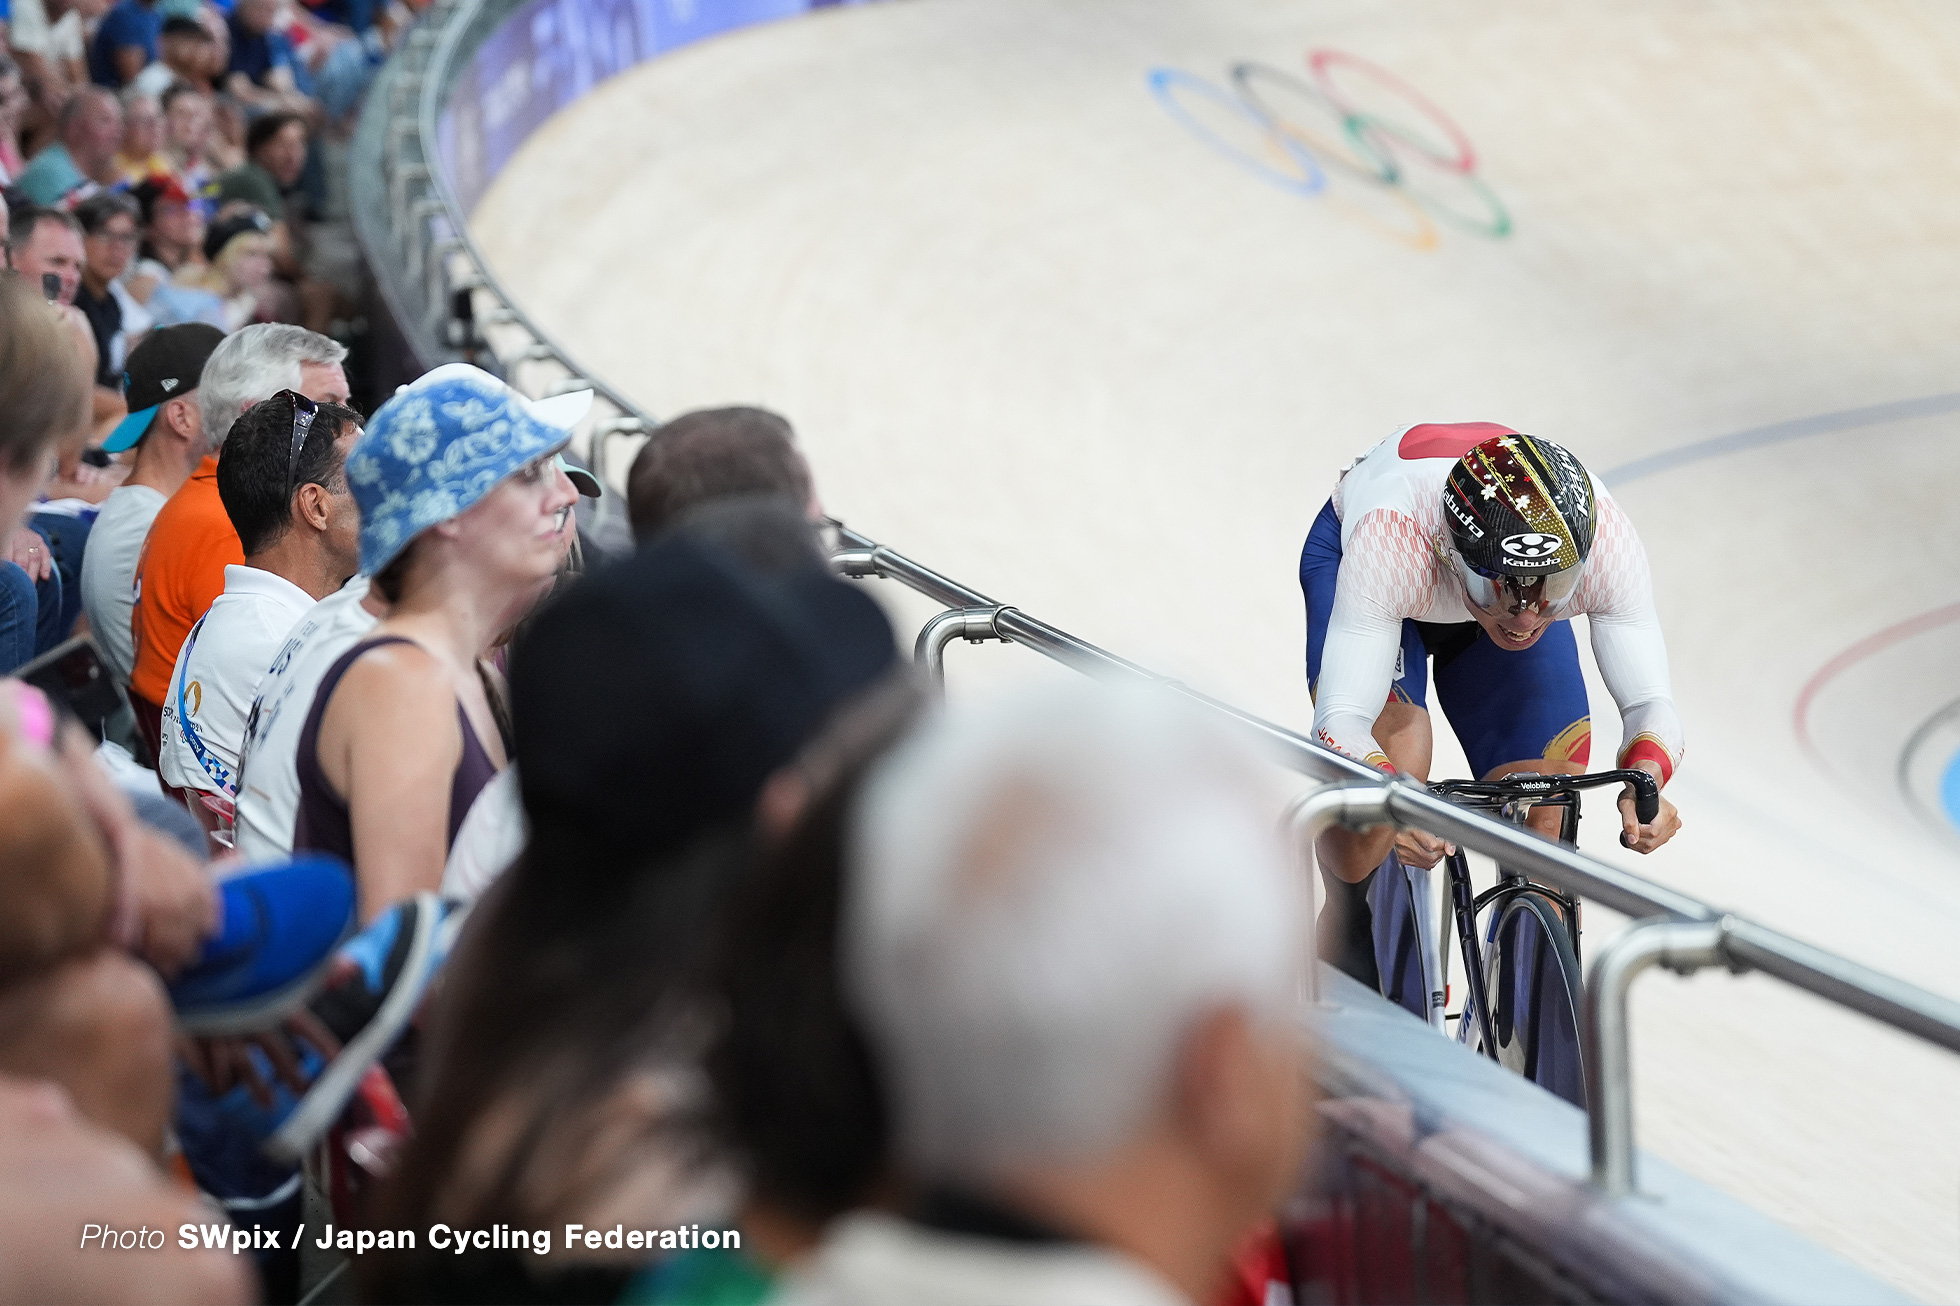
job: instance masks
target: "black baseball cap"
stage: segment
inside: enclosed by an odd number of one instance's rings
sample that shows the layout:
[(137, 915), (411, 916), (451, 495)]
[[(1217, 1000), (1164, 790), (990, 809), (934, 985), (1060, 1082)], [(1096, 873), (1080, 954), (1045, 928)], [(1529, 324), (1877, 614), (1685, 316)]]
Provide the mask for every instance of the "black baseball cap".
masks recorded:
[(124, 395), (130, 412), (102, 444), (103, 451), (116, 453), (136, 445), (148, 430), (161, 403), (196, 391), (206, 362), (226, 333), (206, 323), (187, 323), (155, 329), (128, 355), (124, 376)]
[(874, 599), (814, 559), (767, 570), (683, 529), (581, 580), (544, 612), (513, 650), (510, 687), (520, 784), (535, 838), (586, 855), (566, 859), (600, 877), (681, 851), (709, 831), (745, 826), (767, 777), (793, 759), (839, 707), (882, 679), (899, 664), (891, 625)]

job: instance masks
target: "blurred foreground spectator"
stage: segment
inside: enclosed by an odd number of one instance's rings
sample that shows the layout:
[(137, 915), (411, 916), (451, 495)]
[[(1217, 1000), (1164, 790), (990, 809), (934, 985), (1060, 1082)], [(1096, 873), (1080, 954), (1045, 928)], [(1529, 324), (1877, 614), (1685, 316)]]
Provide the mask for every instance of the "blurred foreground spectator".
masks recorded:
[(645, 544), (674, 526), (689, 509), (713, 499), (742, 495), (780, 496), (817, 521), (822, 514), (806, 459), (796, 447), (791, 423), (774, 412), (754, 407), (731, 407), (688, 412), (663, 423), (641, 448), (628, 472), (628, 508), (635, 538)]
[[(169, 975), (193, 958), (215, 923), (216, 899), (209, 877), (185, 853), (137, 821), (128, 800), (95, 765), (91, 742), (75, 724), (59, 722), (45, 699), (17, 682), (0, 681), (0, 801), (11, 817), (0, 829), (0, 1072), (51, 1079), (64, 1087), (86, 1117), (123, 1134), (152, 1157), (160, 1156), (169, 1109), (169, 1014), (156, 976), (130, 953)], [(52, 311), (13, 280), (0, 280), (0, 407), (10, 418), (0, 429), (0, 527), (11, 529), (48, 476), (53, 445), (86, 421), (87, 381)]]
[[(37, 513), (31, 524), (21, 524), (17, 512), (4, 530), (6, 562), (0, 562), (0, 671), (10, 671), (65, 639), (79, 605), (78, 568), (84, 535), (75, 519), (56, 520), (49, 514)], [(38, 292), (50, 276), (55, 287), (55, 319), (74, 360), (94, 371), (96, 348), (89, 323), (70, 303), (81, 283), (84, 259), (79, 225), (70, 214), (28, 206), (14, 211), (9, 218), (11, 257), (19, 279), (12, 284), (28, 293)], [(54, 443), (57, 463), (66, 475), (75, 472), (89, 426), (61, 430)]]
[[(61, 307), (42, 302), (25, 277), (0, 276), (0, 412), (7, 414), (0, 442), (0, 538), (6, 541), (6, 560), (0, 562), (0, 673), (10, 672), (59, 641), (60, 583), (46, 541), (21, 520), (52, 474), (56, 444), (86, 429), (86, 415), (68, 407), (74, 393), (65, 382), (86, 372), (82, 354), (76, 349)], [(18, 242), (23, 224), (17, 219), (11, 228)], [(40, 225), (30, 209), (26, 220), (30, 228)]]
[[(66, 1093), (55, 1084), (0, 1077), (0, 1227), (5, 1227), (7, 1254), (0, 1262), (0, 1302), (198, 1302), (221, 1306), (258, 1300), (248, 1268), (226, 1249), (182, 1250), (173, 1235), (180, 1224), (210, 1222), (210, 1209), (194, 1194), (156, 1169), (129, 1143), (79, 1117)], [(116, 1230), (170, 1230), (159, 1249), (145, 1254), (109, 1254), (80, 1240), (92, 1225), (99, 1232), (105, 1225)]]
[(1207, 1301), (1225, 1284), (1231, 1250), (1297, 1181), (1307, 1127), (1304, 1050), (1295, 1004), (1302, 910), (1251, 760), (1169, 695), (1077, 684), (953, 714), (895, 749), (870, 781), (855, 822), (842, 928), (845, 976), (890, 1097), (898, 1164), (917, 1186), (905, 1218), (870, 1211), (842, 1219), (780, 1297), (786, 1303), (1063, 1306), (1088, 1301), (1158, 1306)]
[(737, 1298), (736, 1285), (755, 1284), (749, 1299), (760, 1300), (772, 1275), (810, 1253), (834, 1218), (864, 1207), (890, 1207), (902, 1200), (902, 1184), (891, 1163), (887, 1102), (859, 1022), (845, 1000), (838, 965), (839, 932), (847, 863), (846, 830), (868, 774), (915, 725), (925, 700), (918, 686), (904, 677), (852, 705), (789, 766), (772, 775), (757, 804), (759, 865), (734, 892), (716, 932), (707, 990), (726, 1008), (705, 1057), (713, 1094), (711, 1136), (743, 1180), (743, 1250), (692, 1252), (650, 1269), (640, 1280), (635, 1300), (670, 1303)]
[[(744, 843), (759, 797), (813, 734), (898, 665), (890, 627), (870, 596), (829, 574), (808, 544), (800, 556), (776, 542), (811, 538), (803, 522), (780, 513), (748, 521), (746, 542), (708, 543), (685, 529), (580, 583), (546, 611), (514, 652), (513, 708), (532, 838), (522, 858), (487, 894), (464, 937), (430, 1037), (429, 1088), (415, 1138), (387, 1202), (388, 1220), (554, 1225), (567, 1219), (650, 1228), (719, 1214), (731, 1198), (722, 1170), (702, 1159), (688, 1126), (701, 1107), (690, 1069), (700, 1033), (689, 989), (721, 900), (742, 873)], [(647, 1253), (598, 1256), (576, 1249), (541, 1261), (536, 1256), (402, 1257), (372, 1265), (382, 1300), (527, 1300), (544, 1293), (615, 1293)], [(781, 570), (759, 570), (740, 559), (754, 553), (791, 559)], [(592, 700), (610, 705), (603, 715), (582, 710)]]
[(318, 403), (346, 404), (349, 390), (342, 365), (347, 349), (334, 341), (294, 326), (262, 325), (244, 329), (226, 338), (212, 353), (202, 373), (198, 396), (207, 454), (159, 512), (150, 529), (139, 564), (132, 628), (136, 650), (129, 696), (152, 756), (161, 752), (160, 716), (174, 662), (190, 629), (223, 590), (225, 567), (244, 563), (245, 556), (217, 489), (217, 465), (226, 433), (244, 410), (282, 390), (293, 390)]

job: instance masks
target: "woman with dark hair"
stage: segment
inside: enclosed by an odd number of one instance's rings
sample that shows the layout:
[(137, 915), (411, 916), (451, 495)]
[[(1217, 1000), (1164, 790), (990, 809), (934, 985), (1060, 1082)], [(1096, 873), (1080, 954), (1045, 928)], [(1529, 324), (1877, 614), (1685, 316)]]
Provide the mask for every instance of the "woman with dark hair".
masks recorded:
[[(851, 705), (897, 663), (889, 625), (873, 601), (803, 552), (769, 573), (685, 532), (585, 580), (545, 613), (513, 653), (513, 706), (531, 840), (522, 858), (484, 898), (464, 934), (426, 1037), (415, 1136), (376, 1216), (382, 1226), (551, 1229), (550, 1260), (526, 1251), (467, 1260), (418, 1251), (366, 1262), (372, 1299), (609, 1300), (659, 1249), (566, 1247), (554, 1240), (569, 1221), (594, 1228), (660, 1229), (726, 1219), (737, 1193), (709, 1142), (700, 1068), (720, 1005), (701, 980), (725, 898), (748, 876), (757, 807), (791, 813), (801, 782), (777, 774), (832, 716), (855, 717)], [(792, 508), (783, 528), (810, 534)]]
[(698, 1062), (702, 1011), (692, 1002), (702, 929), (723, 887), (741, 875), (747, 854), (739, 834), (726, 833), (677, 856), (645, 861), (606, 885), (567, 890), (566, 880), (587, 870), (538, 842), (485, 894), (452, 957), (424, 1033), (414, 1136), (374, 1215), (375, 1227), (485, 1229), (501, 1226), (531, 1234), (521, 1244), (458, 1256), (431, 1248), (362, 1259), (368, 1301), (609, 1302), (615, 1300), (647, 1253), (591, 1255), (559, 1241), (567, 1224), (640, 1230), (706, 1221), (729, 1207), (732, 1190), (704, 1147)]
[(849, 818), (866, 775), (918, 720), (925, 700), (909, 676), (872, 693), (767, 785), (758, 805), (760, 851), (755, 870), (734, 893), (716, 931), (706, 985), (722, 1015), (704, 1061), (710, 1088), (709, 1138), (745, 1185), (738, 1222), (749, 1240), (740, 1253), (696, 1251), (657, 1266), (640, 1276), (629, 1299), (647, 1303), (730, 1302), (748, 1283), (759, 1301), (772, 1273), (814, 1248), (830, 1220), (855, 1208), (897, 1203), (887, 1159), (887, 1113), (872, 1056), (842, 993), (837, 958)]

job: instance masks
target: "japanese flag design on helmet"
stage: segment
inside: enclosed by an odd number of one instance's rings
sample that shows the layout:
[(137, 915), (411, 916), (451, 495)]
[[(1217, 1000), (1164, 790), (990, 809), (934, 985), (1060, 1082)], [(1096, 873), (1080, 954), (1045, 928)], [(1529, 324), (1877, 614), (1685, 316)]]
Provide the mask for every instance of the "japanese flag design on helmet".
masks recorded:
[[(1474, 602), (1488, 608), (1493, 588), (1522, 589), (1546, 582), (1539, 594), (1554, 603), (1569, 595), (1591, 550), (1595, 532), (1595, 500), (1590, 476), (1576, 458), (1556, 443), (1523, 434), (1506, 434), (1484, 439), (1466, 452), (1448, 474), (1443, 490), (1443, 504), (1450, 542)], [(1496, 585), (1476, 585), (1475, 577)]]

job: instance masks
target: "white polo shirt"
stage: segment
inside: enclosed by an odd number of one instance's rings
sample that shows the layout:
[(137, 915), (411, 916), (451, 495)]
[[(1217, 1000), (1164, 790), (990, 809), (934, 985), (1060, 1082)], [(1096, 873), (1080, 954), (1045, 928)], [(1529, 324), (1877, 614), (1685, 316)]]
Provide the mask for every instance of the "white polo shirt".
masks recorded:
[(135, 658), (132, 622), (137, 568), (148, 531), (167, 499), (160, 491), (145, 485), (123, 485), (110, 492), (90, 531), (80, 573), (81, 601), (102, 656), (120, 685), (128, 686)]
[(275, 573), (243, 565), (225, 567), (226, 588), (191, 631), (179, 653), (162, 707), (160, 775), (167, 783), (189, 790), (231, 795), (236, 792), (239, 756), (244, 740), (246, 722), (261, 680), (297, 621), (315, 605), (311, 595)]
[(234, 828), (235, 848), (252, 864), (290, 856), (298, 799), (296, 761), (299, 738), (321, 681), (334, 662), (372, 630), (379, 620), (362, 606), (369, 582), (357, 576), (343, 588), (305, 611), (272, 657), (250, 708), (245, 734), (242, 784), (237, 791)]

